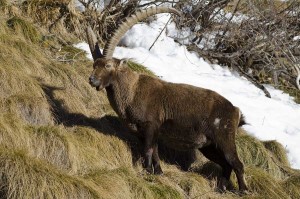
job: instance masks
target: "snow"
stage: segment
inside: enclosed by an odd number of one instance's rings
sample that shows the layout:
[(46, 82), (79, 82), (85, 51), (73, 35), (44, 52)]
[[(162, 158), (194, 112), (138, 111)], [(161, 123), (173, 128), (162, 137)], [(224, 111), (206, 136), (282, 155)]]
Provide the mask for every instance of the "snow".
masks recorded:
[(300, 34), (299, 36), (295, 36), (293, 39), (293, 41), (295, 41), (300, 40)]
[[(137, 24), (126, 33), (121, 42), (122, 45), (127, 47), (117, 47), (114, 54), (115, 58), (131, 58), (147, 67), (164, 80), (179, 83), (185, 83), (210, 89), (216, 91), (228, 99), (236, 106), (240, 108), (245, 117), (248, 124), (243, 126), (246, 131), (258, 138), (262, 140), (276, 140), (282, 144), (287, 150), (289, 159), (292, 167), (300, 169), (300, 147), (298, 147), (300, 142), (300, 105), (294, 102), (293, 98), (279, 90), (274, 89), (272, 86), (266, 85), (266, 86), (272, 97), (272, 99), (265, 97), (264, 93), (244, 78), (226, 68), (216, 65), (211, 65), (195, 54), (187, 51), (185, 46), (177, 43), (165, 34), (162, 34), (150, 51), (148, 50), (165, 25), (170, 16), (166, 14), (159, 14), (157, 20), (148, 25), (144, 24)], [(168, 34), (176, 34), (177, 30), (172, 23), (167, 26)], [(77, 47), (84, 49), (89, 52), (88, 44), (84, 43), (76, 44)]]

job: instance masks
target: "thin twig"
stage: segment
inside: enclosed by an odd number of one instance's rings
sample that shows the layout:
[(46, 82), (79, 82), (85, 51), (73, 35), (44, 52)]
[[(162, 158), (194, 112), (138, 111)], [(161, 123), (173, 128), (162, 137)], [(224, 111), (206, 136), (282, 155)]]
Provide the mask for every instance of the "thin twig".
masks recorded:
[(158, 39), (161, 35), (162, 33), (166, 28), (171, 19), (171, 16), (167, 22), (164, 27), (156, 38), (152, 45), (150, 46), (149, 51), (151, 50), (151, 49), (155, 44)]
[(265, 94), (266, 97), (271, 98), (271, 96), (267, 89), (261, 84), (251, 76), (249, 75), (245, 72), (243, 70), (239, 65), (235, 66), (237, 67), (239, 71), (243, 74), (243, 76), (251, 82), (258, 88), (262, 90)]

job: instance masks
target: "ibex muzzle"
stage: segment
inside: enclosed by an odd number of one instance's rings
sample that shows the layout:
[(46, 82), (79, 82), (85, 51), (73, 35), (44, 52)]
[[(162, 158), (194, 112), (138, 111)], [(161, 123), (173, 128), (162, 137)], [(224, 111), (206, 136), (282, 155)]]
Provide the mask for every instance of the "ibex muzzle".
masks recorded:
[[(105, 45), (102, 55), (96, 40), (90, 28), (87, 29), (89, 45), (94, 59), (94, 69), (89, 80), (90, 84), (100, 90), (105, 88), (110, 103), (112, 107), (123, 121), (130, 127), (134, 127), (143, 138), (144, 144), (144, 148), (145, 168), (149, 173), (162, 174), (158, 152), (158, 140), (162, 140), (165, 144), (178, 150), (186, 150), (195, 149), (199, 150), (209, 159), (220, 165), (223, 170), (223, 179), (228, 180), (233, 169), (236, 174), (240, 190), (244, 192), (247, 188), (244, 178), (244, 167), (237, 154), (235, 142), (235, 137), (238, 127), (244, 124), (243, 118), (239, 109), (226, 99), (214, 91), (185, 84), (176, 84), (164, 81), (160, 79), (137, 73), (131, 70), (127, 65), (126, 60), (121, 60), (112, 58), (113, 52), (120, 39), (126, 32), (130, 28), (136, 23), (154, 14), (166, 12), (180, 15), (180, 12), (172, 8), (152, 7), (144, 11), (139, 12), (128, 18), (120, 26), (112, 37)], [(221, 182), (219, 187), (224, 188)]]

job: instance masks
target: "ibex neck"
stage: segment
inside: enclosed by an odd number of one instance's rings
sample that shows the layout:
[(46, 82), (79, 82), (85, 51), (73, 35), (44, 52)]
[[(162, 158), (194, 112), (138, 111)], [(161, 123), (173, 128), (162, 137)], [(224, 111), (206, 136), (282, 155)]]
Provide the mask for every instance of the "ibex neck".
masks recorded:
[(121, 118), (125, 119), (125, 111), (126, 109), (132, 101), (133, 100), (137, 82), (139, 77), (139, 75), (129, 69), (127, 69), (120, 71), (116, 72), (115, 77), (111, 85), (106, 88), (108, 98), (110, 103), (112, 107), (117, 113)]

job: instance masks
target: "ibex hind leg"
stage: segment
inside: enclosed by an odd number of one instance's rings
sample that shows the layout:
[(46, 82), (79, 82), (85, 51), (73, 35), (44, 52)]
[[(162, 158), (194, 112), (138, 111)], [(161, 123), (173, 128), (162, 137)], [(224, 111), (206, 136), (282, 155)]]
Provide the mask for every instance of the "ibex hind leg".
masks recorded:
[[(233, 132), (231, 128), (231, 133), (225, 130), (221, 133), (222, 135), (219, 140), (220, 140), (217, 144), (218, 148), (222, 151), (228, 164), (231, 165), (231, 166), (235, 173), (238, 181), (239, 187), (240, 192), (244, 192), (248, 190), (244, 177), (244, 166), (242, 162), (240, 160), (237, 153), (235, 141), (235, 132), (234, 130)], [(226, 140), (226, 142), (223, 141)]]
[(222, 175), (218, 181), (218, 187), (219, 191), (223, 192), (224, 191), (227, 189), (232, 189), (232, 185), (230, 183), (230, 176), (232, 171), (232, 167), (227, 161), (223, 152), (216, 148), (215, 144), (212, 144), (208, 146), (203, 148), (201, 148), (199, 149), (202, 154), (208, 159), (214, 162), (222, 167)]

